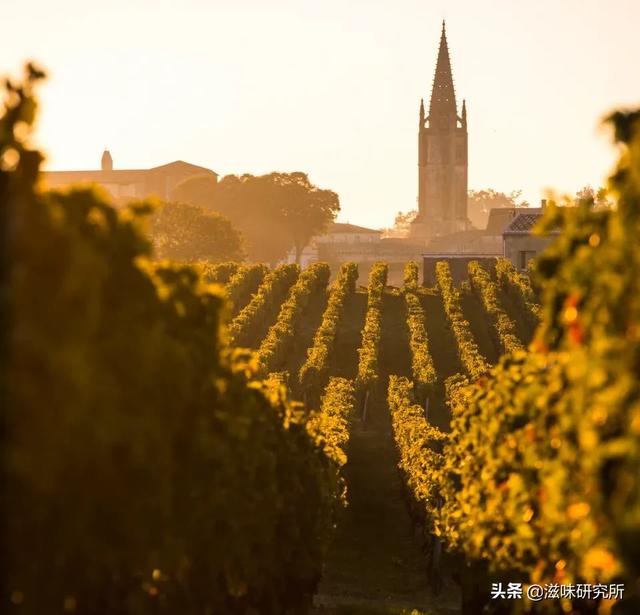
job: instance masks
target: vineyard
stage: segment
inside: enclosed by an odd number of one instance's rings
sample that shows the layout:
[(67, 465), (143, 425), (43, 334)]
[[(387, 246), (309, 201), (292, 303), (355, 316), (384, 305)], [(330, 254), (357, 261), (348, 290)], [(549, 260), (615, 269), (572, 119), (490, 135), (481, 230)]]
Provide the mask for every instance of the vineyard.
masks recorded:
[[(22, 85), (12, 87), (0, 133), (0, 199), (9, 231), (2, 240), (11, 258), (2, 279), (2, 298), (11, 322), (6, 344), (10, 360), (4, 378), (6, 450), (7, 520), (3, 546), (9, 564), (1, 611), (13, 613), (151, 614), (458, 613), (633, 613), (639, 607), (633, 594), (640, 572), (640, 378), (640, 252), (636, 238), (640, 225), (640, 131), (636, 115), (613, 118), (623, 154), (611, 184), (619, 198), (616, 210), (551, 207), (544, 224), (563, 233), (537, 261), (532, 280), (501, 258), (490, 268), (471, 261), (466, 282), (455, 286), (447, 260), (437, 263), (435, 287), (421, 285), (419, 263), (407, 262), (401, 287), (388, 285), (388, 264), (377, 262), (362, 281), (356, 263), (273, 266), (229, 263), (189, 265), (155, 260), (142, 230), (150, 205), (141, 202), (118, 214), (102, 196), (87, 188), (45, 194), (36, 187), (41, 155), (27, 146), (24, 127), (34, 120), (33, 86), (43, 76), (32, 67)], [(539, 602), (490, 600), (492, 583), (628, 585), (624, 601), (576, 594)]]

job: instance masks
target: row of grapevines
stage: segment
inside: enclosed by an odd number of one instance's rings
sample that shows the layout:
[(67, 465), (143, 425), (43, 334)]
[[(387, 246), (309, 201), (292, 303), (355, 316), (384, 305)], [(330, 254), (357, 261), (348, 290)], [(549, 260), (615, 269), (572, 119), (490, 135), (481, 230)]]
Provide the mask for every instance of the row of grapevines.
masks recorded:
[(326, 450), (330, 450), (334, 460), (338, 460), (336, 476), (337, 484), (341, 487), (337, 490), (344, 492), (344, 482), (339, 472), (341, 467), (347, 462), (346, 450), (349, 439), (349, 424), (355, 407), (355, 393), (352, 381), (339, 377), (332, 377), (324, 391), (319, 412), (310, 414), (309, 426), (312, 433), (317, 434), (322, 438)]
[(311, 265), (299, 276), (297, 281), (291, 288), (288, 296), (281, 306), (276, 322), (272, 325), (259, 347), (257, 355), (260, 371), (266, 373), (277, 368), (282, 362), (294, 338), (299, 321), (309, 302), (319, 292), (324, 291), (330, 276), (330, 269), (327, 263), (316, 263)]
[(469, 280), (472, 288), (478, 297), (488, 318), (492, 324), (491, 333), (497, 348), (500, 348), (502, 353), (508, 353), (524, 349), (516, 334), (516, 328), (513, 321), (500, 304), (497, 285), (491, 278), (490, 274), (476, 261), (471, 261), (468, 266)]
[(528, 276), (522, 274), (518, 272), (510, 260), (505, 258), (498, 258), (496, 264), (496, 274), (498, 282), (503, 290), (512, 297), (527, 319), (532, 326), (536, 326), (540, 320), (540, 307), (537, 301)]
[(115, 209), (99, 194), (85, 188), (50, 194), (36, 188), (41, 155), (20, 141), (36, 110), (31, 87), (41, 74), (31, 67), (24, 87), (8, 83), (4, 117), (0, 117), (0, 209), (11, 233), (2, 228), (5, 275), (0, 280), (0, 297), (13, 318), (3, 335), (2, 405), (3, 449), (2, 482), (11, 498), (3, 498), (1, 611), (34, 615), (49, 613), (165, 615), (176, 613), (282, 614), (306, 612), (316, 585), (341, 493), (336, 487), (333, 448), (309, 430), (303, 410), (286, 399), (283, 392), (252, 380), (249, 355), (226, 351), (221, 323), (224, 298), (204, 284), (192, 267), (154, 262), (142, 229), (143, 203), (125, 211)]
[(388, 403), (391, 415), (394, 437), (400, 456), (399, 466), (403, 473), (408, 487), (415, 501), (431, 518), (435, 513), (439, 494), (438, 471), (443, 462), (442, 445), (447, 439), (447, 435), (428, 423), (424, 415), (424, 409), (414, 401), (413, 385), (406, 377), (390, 376), (388, 391)]
[(449, 265), (446, 261), (439, 261), (436, 265), (436, 278), (443, 302), (445, 312), (456, 339), (459, 356), (462, 364), (469, 375), (475, 379), (480, 377), (488, 371), (489, 365), (480, 352), (469, 325), (462, 312), (459, 293), (454, 287)]
[(232, 344), (240, 347), (248, 343), (262, 323), (262, 319), (269, 308), (275, 307), (275, 304), (279, 302), (296, 280), (300, 272), (300, 266), (293, 264), (283, 264), (268, 273), (251, 300), (232, 321), (229, 327), (229, 332)]
[(333, 349), (335, 338), (347, 298), (355, 292), (355, 286), (358, 275), (358, 269), (356, 263), (344, 263), (341, 268), (339, 273), (331, 287), (327, 306), (322, 318), (322, 321), (314, 336), (313, 345), (307, 350), (307, 357), (299, 372), (299, 381), (307, 395), (307, 402), (315, 400), (322, 390), (328, 378), (329, 362), (330, 355)]
[(412, 372), (418, 395), (423, 400), (431, 394), (436, 383), (437, 377), (430, 350), (426, 329), (425, 314), (417, 291), (418, 287), (418, 263), (411, 261), (406, 264), (404, 272), (404, 294), (407, 311), (407, 324), (409, 331), (409, 342), (412, 358)]
[(237, 271), (240, 266), (239, 264), (234, 262), (212, 263), (208, 263), (197, 263), (195, 266), (199, 273), (202, 279), (209, 283), (213, 283), (226, 284)]
[(562, 231), (534, 265), (542, 290), (542, 320), (535, 346), (528, 351), (505, 356), (484, 381), (451, 387), (452, 431), (441, 476), (441, 492), (445, 499), (440, 528), (449, 543), (471, 558), (487, 561), (494, 569), (519, 572), (523, 580), (534, 583), (625, 583), (626, 587), (623, 604), (577, 604), (568, 596), (559, 605), (563, 612), (636, 613), (640, 605), (636, 582), (640, 573), (640, 378), (640, 250), (637, 239), (640, 226), (640, 111), (612, 116), (622, 157), (609, 185), (617, 198), (616, 209), (596, 210), (587, 201), (574, 207), (550, 207), (543, 221), (544, 228)]
[(231, 306), (232, 313), (235, 314), (247, 304), (269, 270), (266, 265), (263, 264), (241, 265), (231, 277), (225, 287), (225, 292)]
[(381, 321), (383, 296), (388, 274), (388, 264), (377, 261), (372, 267), (369, 277), (367, 311), (362, 336), (361, 346), (358, 351), (359, 361), (356, 383), (359, 391), (371, 390), (372, 385), (377, 381), (379, 371), (378, 366), (378, 357), (381, 334)]

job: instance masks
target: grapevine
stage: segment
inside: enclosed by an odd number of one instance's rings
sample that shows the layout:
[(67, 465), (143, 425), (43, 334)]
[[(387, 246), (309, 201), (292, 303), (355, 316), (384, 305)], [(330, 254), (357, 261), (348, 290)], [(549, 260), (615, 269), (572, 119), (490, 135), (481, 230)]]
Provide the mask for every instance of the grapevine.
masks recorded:
[(287, 264), (279, 266), (267, 274), (251, 300), (232, 321), (229, 327), (229, 332), (232, 344), (239, 346), (247, 344), (260, 324), (260, 321), (267, 309), (282, 297), (297, 279), (300, 269), (298, 265)]
[(369, 278), (367, 309), (363, 331), (361, 345), (358, 351), (359, 357), (358, 371), (356, 381), (358, 392), (370, 391), (372, 386), (377, 382), (379, 370), (378, 365), (378, 355), (381, 336), (381, 315), (383, 296), (387, 278), (388, 268), (386, 263), (377, 262), (372, 267)]
[(294, 338), (299, 321), (309, 302), (317, 292), (324, 290), (328, 282), (330, 274), (330, 267), (325, 263), (317, 263), (311, 265), (301, 274), (296, 282), (291, 288), (288, 296), (282, 305), (276, 321), (269, 330), (265, 338), (261, 343), (257, 353), (257, 359), (261, 373), (266, 373), (278, 367), (282, 362)]
[(437, 381), (437, 377), (430, 349), (426, 330), (425, 315), (417, 290), (418, 286), (418, 264), (410, 261), (405, 267), (404, 274), (404, 295), (407, 308), (407, 323), (409, 331), (409, 342), (412, 358), (412, 370), (419, 397), (424, 400), (430, 396)]
[(476, 261), (471, 261), (468, 266), (469, 278), (471, 286), (478, 296), (485, 312), (492, 325), (492, 331), (496, 347), (500, 348), (504, 354), (524, 349), (516, 334), (515, 324), (502, 307), (498, 297), (498, 289), (487, 271)]
[(343, 313), (345, 302), (349, 296), (355, 292), (355, 285), (358, 275), (358, 267), (353, 263), (344, 263), (341, 268), (339, 273), (331, 287), (327, 305), (321, 323), (314, 336), (313, 345), (307, 350), (307, 357), (299, 372), (299, 380), (307, 396), (307, 400), (311, 403), (319, 394), (327, 380), (330, 363), (330, 358), (339, 324)]
[(436, 279), (441, 294), (446, 315), (455, 337), (461, 362), (467, 372), (472, 378), (476, 379), (486, 374), (490, 366), (480, 352), (469, 326), (468, 322), (464, 317), (460, 304), (459, 292), (454, 288), (449, 266), (446, 261), (439, 261), (436, 265)]

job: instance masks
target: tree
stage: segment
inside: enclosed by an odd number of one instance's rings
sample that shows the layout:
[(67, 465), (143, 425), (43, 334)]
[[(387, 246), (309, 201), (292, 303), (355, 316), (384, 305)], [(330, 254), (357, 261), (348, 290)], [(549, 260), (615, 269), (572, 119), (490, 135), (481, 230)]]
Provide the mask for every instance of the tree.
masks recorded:
[(163, 205), (154, 215), (151, 222), (151, 234), (157, 257), (183, 261), (207, 260), (214, 261), (243, 260), (242, 237), (227, 218), (218, 213), (206, 211), (202, 207), (178, 202), (170, 202)]
[(308, 244), (312, 236), (324, 231), (329, 223), (334, 219), (339, 209), (339, 202), (338, 195), (333, 191), (318, 188), (310, 182), (306, 174), (299, 172), (288, 174), (271, 174), (271, 178), (280, 189), (277, 190), (279, 215), (293, 243), (295, 251), (295, 262), (299, 264), (302, 251)]
[(417, 210), (413, 209), (405, 213), (401, 211), (398, 211), (395, 217), (393, 227), (385, 230), (385, 236), (391, 238), (405, 238), (409, 236), (411, 224), (416, 218), (418, 214)]
[(515, 190), (508, 193), (500, 192), (489, 188), (482, 190), (469, 190), (468, 195), (468, 217), (472, 224), (477, 228), (482, 229), (486, 228), (490, 210), (496, 208), (529, 207), (529, 203), (525, 200), (521, 200), (522, 190)]
[(610, 209), (613, 205), (613, 201), (610, 199), (608, 190), (602, 186), (596, 190), (590, 185), (587, 185), (580, 190), (576, 192), (575, 198), (576, 204), (580, 204), (582, 202), (586, 202), (593, 206), (596, 209)]
[[(490, 210), (494, 208), (529, 207), (529, 202), (521, 200), (522, 190), (516, 190), (509, 193), (500, 192), (492, 189), (477, 190), (468, 190), (468, 218), (477, 229), (486, 229)], [(395, 217), (393, 227), (386, 230), (386, 236), (400, 238), (409, 236), (411, 224), (418, 215), (418, 211), (414, 209), (406, 212), (399, 211)]]
[(198, 206), (211, 211), (215, 210), (215, 201), (217, 182), (215, 178), (209, 175), (203, 175), (188, 178), (177, 184), (171, 193), (170, 200), (183, 203), (187, 203)]
[(296, 250), (296, 260), (312, 236), (323, 231), (335, 217), (339, 209), (338, 195), (332, 191), (319, 188), (310, 182), (306, 173), (274, 173), (261, 176), (246, 175), (238, 176), (226, 176), (218, 183), (215, 201), (216, 210), (227, 216), (242, 233), (245, 239), (250, 260), (274, 262), (282, 259), (292, 247)]

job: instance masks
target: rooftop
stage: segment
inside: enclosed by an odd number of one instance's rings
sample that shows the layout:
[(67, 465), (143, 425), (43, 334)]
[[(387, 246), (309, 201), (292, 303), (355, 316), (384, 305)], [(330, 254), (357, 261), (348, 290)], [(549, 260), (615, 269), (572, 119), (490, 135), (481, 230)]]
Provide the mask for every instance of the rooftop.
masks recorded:
[(525, 213), (518, 213), (515, 217), (504, 230), (502, 234), (531, 234), (533, 229), (540, 219), (542, 218), (543, 214), (542, 210), (538, 210), (536, 211), (529, 211)]
[(381, 234), (383, 231), (368, 228), (347, 223), (342, 223), (334, 222), (327, 228), (326, 234), (352, 233), (353, 234)]
[(116, 181), (119, 179), (130, 180), (137, 176), (141, 176), (149, 174), (160, 173), (176, 170), (188, 170), (192, 172), (197, 172), (203, 175), (218, 175), (215, 171), (179, 160), (147, 169), (108, 169), (80, 170), (45, 171), (45, 175), (51, 178), (56, 178), (65, 179), (77, 177), (81, 179), (90, 179), (108, 181)]

